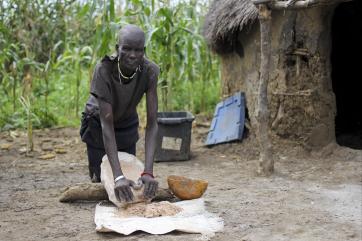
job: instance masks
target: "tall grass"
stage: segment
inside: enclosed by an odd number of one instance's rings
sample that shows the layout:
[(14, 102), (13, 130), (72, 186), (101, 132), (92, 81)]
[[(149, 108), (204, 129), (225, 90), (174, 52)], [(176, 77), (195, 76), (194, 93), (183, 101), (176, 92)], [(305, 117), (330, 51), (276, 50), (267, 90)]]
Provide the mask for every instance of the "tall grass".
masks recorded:
[[(172, 4), (168, 1), (140, 0), (117, 1), (111, 0), (75, 1), (69, 0), (8, 0), (0, 3), (0, 72), (0, 129), (25, 128), (29, 125), (29, 119), (35, 128), (48, 127), (54, 125), (79, 125), (79, 116), (89, 94), (89, 86), (94, 66), (104, 55), (113, 53), (118, 29), (128, 23), (139, 25), (147, 34), (146, 55), (161, 67), (158, 85), (160, 111), (171, 110), (188, 110), (194, 113), (212, 113), (214, 106), (219, 99), (219, 78), (218, 61), (208, 50), (204, 40), (200, 34), (203, 18), (208, 5), (195, 0), (181, 1)], [(27, 82), (26, 74), (31, 75), (31, 83)], [(142, 102), (140, 112), (145, 112), (145, 106)], [(29, 91), (24, 95), (25, 85)]]

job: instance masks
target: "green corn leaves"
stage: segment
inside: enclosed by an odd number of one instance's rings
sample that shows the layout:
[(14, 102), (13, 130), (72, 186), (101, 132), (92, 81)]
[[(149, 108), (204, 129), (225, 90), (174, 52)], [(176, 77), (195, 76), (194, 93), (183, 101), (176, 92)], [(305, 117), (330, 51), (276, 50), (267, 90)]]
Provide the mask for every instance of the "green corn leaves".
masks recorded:
[[(9, 128), (26, 127), (30, 119), (36, 127), (53, 125), (59, 123), (63, 125), (78, 125), (80, 113), (89, 94), (89, 86), (95, 64), (103, 56), (114, 52), (119, 28), (129, 23), (139, 25), (146, 32), (146, 55), (161, 67), (158, 85), (159, 101), (160, 110), (189, 110), (196, 114), (201, 112), (212, 113), (215, 105), (219, 99), (219, 75), (218, 60), (211, 55), (200, 32), (207, 6), (203, 1), (187, 0), (181, 1), (129, 0), (118, 1), (112, 0), (88, 0), (84, 1), (64, 0), (43, 0), (39, 1), (21, 0), (5, 0), (0, 6), (0, 78), (0, 129)], [(19, 106), (19, 100), (24, 88), (24, 77), (28, 70), (32, 77), (28, 103), (24, 99)], [(31, 110), (31, 119), (27, 114), (27, 109)], [(143, 102), (141, 113), (145, 112), (145, 106)], [(25, 108), (25, 103), (29, 104), (30, 108)]]

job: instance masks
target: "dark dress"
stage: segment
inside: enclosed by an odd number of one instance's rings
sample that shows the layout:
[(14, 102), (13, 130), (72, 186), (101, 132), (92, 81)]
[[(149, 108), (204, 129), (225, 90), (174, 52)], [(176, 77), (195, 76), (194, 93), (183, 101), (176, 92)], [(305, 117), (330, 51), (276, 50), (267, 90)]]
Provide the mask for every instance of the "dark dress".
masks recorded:
[(152, 83), (152, 81), (157, 81), (157, 77), (159, 73), (159, 69), (157, 65), (145, 58), (133, 80), (126, 84), (120, 83), (117, 65), (117, 56), (113, 55), (104, 57), (101, 62), (96, 65), (91, 83), (90, 96), (87, 102), (82, 116), (80, 134), (82, 141), (87, 144), (87, 151), (89, 167), (89, 175), (93, 181), (100, 182), (100, 167), (102, 158), (105, 154), (102, 131), (99, 114), (98, 98), (112, 105), (114, 123), (115, 137), (118, 151), (126, 152), (135, 155), (136, 149), (136, 143), (139, 137), (138, 132), (139, 121), (136, 108), (142, 97)]

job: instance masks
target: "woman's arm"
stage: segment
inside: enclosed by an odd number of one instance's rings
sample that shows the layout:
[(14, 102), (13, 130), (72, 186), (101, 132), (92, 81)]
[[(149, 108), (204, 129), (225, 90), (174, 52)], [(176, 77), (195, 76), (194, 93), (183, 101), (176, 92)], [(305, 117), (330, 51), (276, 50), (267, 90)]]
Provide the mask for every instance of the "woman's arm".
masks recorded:
[(105, 151), (107, 155), (113, 174), (114, 179), (119, 179), (115, 183), (115, 194), (118, 200), (123, 200), (129, 202), (133, 200), (133, 194), (130, 188), (134, 183), (124, 177), (121, 169), (118, 157), (117, 144), (116, 144), (114, 128), (113, 121), (113, 113), (111, 104), (108, 103), (98, 98), (99, 107), (100, 111), (100, 118), (103, 136), (103, 140)]
[(154, 179), (153, 174), (153, 167), (154, 155), (156, 147), (156, 139), (158, 130), (157, 119), (158, 100), (157, 98), (157, 76), (152, 76), (156, 79), (153, 79), (151, 84), (146, 93), (147, 118), (147, 123), (145, 137), (145, 169), (143, 174), (141, 178), (145, 186), (144, 192), (144, 196), (151, 198), (155, 195), (158, 187), (158, 182)]

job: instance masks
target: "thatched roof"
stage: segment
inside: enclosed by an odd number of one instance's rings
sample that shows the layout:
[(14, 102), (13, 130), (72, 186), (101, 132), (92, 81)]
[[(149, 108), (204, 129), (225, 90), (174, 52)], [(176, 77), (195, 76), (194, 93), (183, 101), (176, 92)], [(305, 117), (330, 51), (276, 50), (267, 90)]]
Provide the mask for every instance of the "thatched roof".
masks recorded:
[[(258, 16), (258, 10), (251, 0), (213, 0), (205, 19), (203, 30), (204, 36), (210, 48), (215, 52), (219, 54), (226, 54), (240, 50), (241, 47), (237, 45), (241, 44), (237, 40), (238, 34), (244, 29), (254, 23)], [(282, 0), (268, 3), (274, 9), (300, 9), (320, 5), (330, 5), (342, 2), (348, 2), (354, 0), (310, 0), (298, 1), (293, 5), (289, 6), (287, 0)]]
[(233, 51), (235, 43), (236, 43), (237, 33), (241, 31), (244, 27), (252, 23), (257, 19), (258, 15), (258, 11), (254, 4), (249, 0), (214, 0), (211, 5), (209, 11), (206, 16), (204, 26), (204, 35), (211, 49), (217, 53), (221, 54), (225, 54)]

